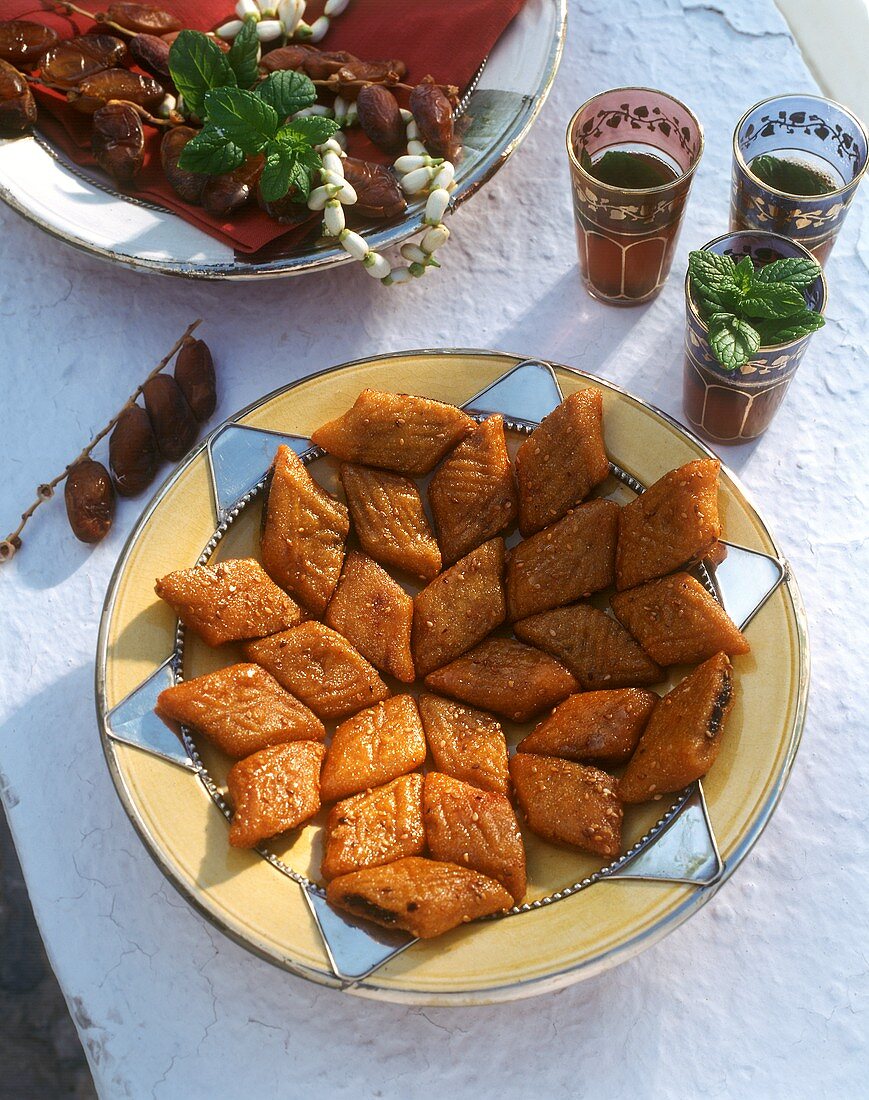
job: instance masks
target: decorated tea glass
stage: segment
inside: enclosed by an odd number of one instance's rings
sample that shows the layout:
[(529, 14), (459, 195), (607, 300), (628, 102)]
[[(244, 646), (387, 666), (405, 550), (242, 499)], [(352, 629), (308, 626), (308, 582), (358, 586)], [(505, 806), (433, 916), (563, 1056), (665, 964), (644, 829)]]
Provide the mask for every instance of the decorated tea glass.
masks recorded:
[[(710, 349), (707, 326), (702, 318), (688, 276), (686, 276), (686, 347), (683, 383), (683, 405), (686, 418), (694, 429), (707, 438), (720, 444), (739, 444), (755, 439), (766, 430), (782, 402), (791, 381), (805, 353), (811, 334), (783, 343), (759, 348), (747, 363), (731, 372), (724, 368)], [(814, 258), (803, 246), (783, 236), (761, 231), (743, 231), (722, 236), (703, 246), (705, 250), (732, 257), (736, 263), (749, 255), (758, 267), (783, 258)], [(827, 299), (827, 287), (822, 273), (804, 292), (808, 308), (823, 315)]]
[[(626, 306), (648, 302), (658, 294), (668, 276), (692, 178), (703, 151), (704, 139), (701, 123), (683, 103), (661, 91), (642, 88), (619, 88), (595, 96), (580, 107), (568, 125), (567, 138), (580, 271), (587, 290), (592, 296), (610, 304)], [(637, 189), (600, 182), (589, 170), (595, 159), (608, 150), (649, 155), (666, 168), (669, 180), (658, 186)]]
[[(820, 264), (827, 260), (859, 183), (866, 170), (869, 139), (862, 123), (845, 107), (818, 96), (796, 94), (773, 97), (754, 106), (742, 117), (734, 132), (730, 230), (759, 229), (785, 235), (809, 249)], [(803, 197), (763, 182), (752, 168), (752, 163), (761, 155), (780, 156), (828, 181), (830, 192)]]

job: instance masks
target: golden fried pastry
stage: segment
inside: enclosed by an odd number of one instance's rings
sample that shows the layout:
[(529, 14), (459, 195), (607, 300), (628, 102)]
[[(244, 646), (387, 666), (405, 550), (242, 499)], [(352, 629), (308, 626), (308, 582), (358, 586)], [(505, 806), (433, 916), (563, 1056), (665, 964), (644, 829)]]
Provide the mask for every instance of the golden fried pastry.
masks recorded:
[(228, 559), (212, 567), (204, 565), (173, 572), (157, 580), (155, 590), (158, 596), (169, 604), (184, 624), (201, 636), (207, 644), (215, 646), (228, 642), (260, 637), (294, 626), (302, 620), (302, 610), (267, 574), (259, 562), (253, 559)]
[(269, 671), (283, 687), (300, 699), (321, 718), (343, 718), (388, 697), (389, 690), (372, 665), (340, 634), (318, 622), (309, 621), (289, 630), (245, 645), (245, 655)]
[(364, 554), (352, 551), (347, 554), (339, 583), (325, 613), (324, 622), (347, 638), (377, 669), (405, 682), (413, 682), (415, 675), (411, 651), (411, 632), (413, 616), (413, 598), (377, 564)]
[(425, 778), (423, 805), (426, 841), (433, 859), (468, 867), (500, 882), (510, 893), (515, 903), (520, 904), (526, 891), (525, 853), (519, 828), (509, 799), (504, 794), (481, 790), (462, 781), (437, 772), (429, 772)]
[(616, 585), (621, 591), (667, 574), (703, 558), (714, 546), (721, 534), (717, 500), (720, 461), (712, 459), (694, 460), (667, 473), (636, 499), (621, 509), (616, 564)]
[(334, 733), (322, 774), (321, 792), (324, 802), (340, 799), (380, 785), (420, 767), (426, 758), (426, 742), (416, 703), (411, 695), (400, 695), (360, 712), (338, 726)]
[(633, 752), (658, 700), (656, 693), (637, 688), (585, 692), (571, 695), (538, 724), (534, 730), (519, 743), (516, 751), (558, 757), (579, 762), (592, 762), (603, 765), (616, 766), (626, 762)]
[(160, 692), (155, 709), (161, 717), (193, 728), (234, 759), (240, 759), (268, 746), (298, 740), (324, 740), (325, 729), (321, 721), (303, 704), (283, 689), (271, 675), (256, 664), (236, 664), (181, 683)]
[(446, 458), (431, 479), (428, 492), (444, 563), (451, 564), (487, 540), (498, 534), (514, 522), (517, 514), (517, 499), (512, 469), (507, 450), (502, 417), (495, 414), (475, 427)]
[(404, 857), (422, 854), (425, 848), (425, 834), (422, 809), (423, 778), (419, 773), (401, 776), (385, 785), (338, 802), (330, 812), (326, 828), (325, 853), (321, 868), (322, 875), (327, 880), (350, 872), (391, 862)]
[(501, 725), (492, 715), (435, 695), (420, 694), (418, 704), (426, 738), (438, 771), (480, 788), (506, 794), (509, 786), (508, 759), (506, 741)]
[(421, 939), (433, 938), (469, 921), (511, 908), (511, 895), (496, 881), (467, 868), (414, 856), (378, 867), (365, 869), (332, 879), (327, 888), (327, 900), (334, 905), (386, 928), (403, 930)]
[(506, 607), (503, 580), (505, 554), (503, 538), (496, 538), (489, 541), (461, 559), (434, 580), (415, 597), (412, 634), (412, 644), (414, 663), (418, 674), (423, 675), (440, 667), (472, 647), (506, 619)]
[(561, 661), (577, 679), (584, 690), (605, 689), (658, 683), (663, 677), (662, 670), (647, 655), (631, 636), (616, 620), (589, 604), (579, 603), (530, 616), (514, 624), (515, 635), (528, 643), (538, 646)]
[(234, 809), (229, 835), (230, 845), (239, 848), (253, 847), (261, 841), (296, 827), (316, 814), (320, 807), (319, 784), (320, 768), (326, 749), (319, 741), (296, 741), (266, 748), (238, 762), (230, 769), (227, 779), (229, 797)]
[(417, 396), (390, 393), (366, 389), (359, 396), (351, 409), (340, 417), (321, 426), (311, 436), (312, 442), (343, 461), (384, 468), (411, 475), (426, 475), (448, 451), (474, 428), (474, 420), (454, 406)]
[(570, 395), (545, 418), (520, 448), (516, 456), (516, 470), (519, 500), (519, 527), (525, 537), (563, 517), (569, 509), (584, 499), (592, 489), (607, 477), (609, 469), (604, 443), (602, 421), (603, 406), (601, 392), (587, 388)]
[(730, 660), (726, 654), (719, 653), (697, 668), (662, 699), (655, 710), (619, 784), (619, 794), (623, 801), (630, 803), (643, 802), (657, 795), (676, 792), (707, 773), (717, 757), (725, 724), (735, 700), (735, 688)]
[(424, 677), (426, 686), (434, 690), (475, 706), (492, 711), (516, 722), (524, 722), (578, 690), (578, 683), (570, 672), (546, 653), (509, 638), (490, 638), (450, 664)]
[(520, 753), (510, 759), (510, 772), (516, 796), (530, 828), (548, 841), (571, 845), (609, 859), (618, 855), (621, 848), (622, 806), (616, 794), (616, 779), (600, 769), (557, 758)]
[(749, 652), (750, 647), (745, 637), (715, 598), (694, 578), (686, 573), (678, 573), (614, 595), (610, 603), (617, 617), (654, 661), (663, 666), (699, 663), (719, 652), (735, 655)]
[(261, 548), (263, 564), (271, 577), (294, 596), (313, 614), (322, 614), (331, 597), (341, 572), (349, 526), (348, 509), (314, 481), (299, 458), (289, 447), (283, 445), (278, 448), (272, 467), (270, 484), (264, 508)]
[(440, 550), (425, 513), (421, 496), (414, 482), (398, 474), (345, 463), (341, 467), (341, 478), (354, 528), (364, 551), (376, 561), (401, 569), (424, 580), (430, 580), (441, 571), (442, 562)]
[(565, 517), (519, 543), (509, 554), (506, 572), (508, 618), (513, 621), (572, 602), (609, 586), (614, 582), (619, 506), (607, 500), (592, 500), (568, 512)]

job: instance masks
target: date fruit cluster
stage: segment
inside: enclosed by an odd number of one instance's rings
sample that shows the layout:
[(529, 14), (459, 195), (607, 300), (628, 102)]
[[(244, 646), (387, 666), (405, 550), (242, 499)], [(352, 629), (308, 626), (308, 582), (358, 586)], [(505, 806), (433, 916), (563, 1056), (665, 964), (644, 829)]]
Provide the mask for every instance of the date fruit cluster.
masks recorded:
[(108, 533), (114, 517), (116, 496), (131, 497), (140, 494), (151, 484), (162, 459), (177, 463), (197, 439), (200, 424), (212, 415), (217, 403), (216, 380), (212, 354), (204, 341), (191, 338), (183, 344), (176, 358), (173, 374), (157, 373), (141, 387), (144, 407), (136, 402), (129, 403), (117, 417), (109, 442), (109, 468), (90, 457), (80, 460), (69, 471), (65, 486), (65, 502), (70, 525), (76, 537), (86, 543), (97, 543)]

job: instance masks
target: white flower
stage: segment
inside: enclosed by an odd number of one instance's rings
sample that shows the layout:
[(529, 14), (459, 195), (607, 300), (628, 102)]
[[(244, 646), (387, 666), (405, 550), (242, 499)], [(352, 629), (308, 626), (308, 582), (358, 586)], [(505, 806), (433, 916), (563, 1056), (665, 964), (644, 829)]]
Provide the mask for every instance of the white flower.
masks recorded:
[(260, 5), (253, 0), (238, 0), (235, 6), (235, 10), (236, 14), (240, 20), (244, 20), (248, 16), (253, 16), (258, 21), (260, 18)]
[(287, 37), (291, 37), (295, 31), (303, 17), (306, 5), (305, 0), (280, 0), (277, 6), (277, 17), (280, 22)]
[(283, 28), (281, 22), (277, 20), (262, 20), (256, 25), (257, 36), (261, 42), (266, 42), (273, 41), (283, 36)]
[(407, 153), (411, 155), (428, 155), (425, 145), (421, 141), (413, 139), (415, 140), (409, 140), (407, 144)]
[(327, 235), (337, 237), (344, 230), (346, 226), (343, 208), (338, 200), (332, 199), (326, 205), (324, 213), (324, 223)]
[(453, 182), (455, 171), (453, 164), (449, 161), (445, 161), (435, 176), (432, 182), (433, 188), (446, 188)]
[(394, 164), (396, 171), (403, 174), (408, 173), (427, 166), (426, 161), (430, 158), (420, 155), (404, 155), (397, 158)]
[(390, 280), (390, 285), (401, 285), (411, 282), (413, 277), (409, 268), (405, 266), (393, 269), (391, 273)]
[(439, 188), (432, 191), (429, 196), (427, 201), (424, 220), (427, 225), (437, 226), (440, 223), (446, 210), (450, 200), (449, 192), (443, 188)]
[(364, 239), (358, 233), (345, 229), (339, 236), (339, 242), (342, 248), (346, 251), (355, 259), (364, 261), (369, 253), (369, 249)]
[(417, 245), (411, 242), (407, 242), (401, 246), (400, 251), (403, 258), (411, 262), (420, 263), (424, 264), (428, 258), (426, 253)]
[(323, 153), (322, 159), (323, 167), (333, 177), (344, 178), (344, 171), (342, 163), (342, 158), (331, 149)]
[(219, 27), (215, 33), (221, 38), (227, 40), (234, 39), (242, 28), (243, 24), (241, 20), (231, 20)]
[(324, 15), (330, 17), (334, 17), (343, 13), (349, 5), (349, 0), (327, 0), (324, 9)]
[(406, 174), (400, 182), (402, 188), (406, 194), (412, 195), (421, 192), (427, 188), (434, 174), (434, 170), (429, 167), (420, 167)]
[(442, 224), (438, 224), (428, 229), (420, 242), (420, 246), (423, 251), (428, 254), (432, 254), (448, 240), (451, 232)]
[(408, 140), (414, 140), (419, 139), (419, 129), (411, 113), (411, 118), (407, 121), (406, 130), (406, 136)]
[(316, 211), (323, 210), (326, 205), (332, 198), (331, 189), (324, 186), (315, 188), (311, 191), (307, 201), (307, 205), (310, 210)]
[(316, 19), (310, 28), (310, 41), (314, 43), (321, 41), (329, 29), (330, 21), (326, 16), (322, 16)]
[(363, 261), (363, 265), (366, 271), (373, 277), (379, 279), (383, 279), (390, 275), (391, 269), (389, 262), (385, 257), (378, 253), (370, 251)]

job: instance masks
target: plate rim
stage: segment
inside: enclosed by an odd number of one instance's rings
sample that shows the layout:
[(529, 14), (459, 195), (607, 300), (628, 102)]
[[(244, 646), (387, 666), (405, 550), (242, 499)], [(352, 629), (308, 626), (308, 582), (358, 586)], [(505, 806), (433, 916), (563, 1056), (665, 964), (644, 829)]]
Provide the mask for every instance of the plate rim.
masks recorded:
[[(95, 698), (97, 722), (103, 751), (115, 790), (126, 814), (147, 851), (169, 882), (209, 923), (246, 950), (285, 971), (326, 986), (370, 999), (402, 1004), (472, 1006), (501, 1003), (552, 992), (602, 972), (633, 957), (660, 941), (711, 900), (747, 857), (769, 823), (787, 786), (801, 742), (806, 720), (811, 664), (807, 617), (799, 587), (782, 549), (740, 478), (722, 461), (721, 467), (747, 505), (786, 570), (780, 586), (787, 591), (794, 616), (797, 639), (797, 695), (787, 751), (771, 789), (740, 842), (725, 863), (721, 877), (708, 887), (694, 887), (680, 904), (640, 934), (590, 959), (543, 976), (507, 982), (476, 991), (414, 991), (376, 985), (375, 974), (350, 983), (286, 957), (278, 959), (230, 927), (177, 877), (131, 801), (114, 752), (107, 721), (106, 676), (109, 627), (118, 593), (119, 581), (142, 529), (189, 466), (205, 451), (214, 435), (282, 395), (309, 381), (368, 363), (410, 358), (472, 356), (513, 360), (513, 366), (528, 360), (529, 356), (493, 349), (457, 348), (416, 348), (353, 359), (311, 373), (275, 389), (232, 414), (210, 431), (160, 484), (128, 535), (110, 578), (100, 619), (95, 659)], [(669, 414), (612, 381), (582, 369), (541, 357), (539, 361), (609, 388), (656, 415), (685, 436), (711, 458), (721, 459), (700, 437)]]
[[(222, 264), (199, 265), (190, 261), (172, 262), (138, 256), (119, 255), (106, 246), (88, 243), (65, 232), (40, 217), (19, 200), (8, 187), (0, 182), (0, 198), (13, 212), (51, 237), (83, 253), (129, 269), (148, 273), (208, 282), (219, 281), (246, 282), (291, 277), (351, 263), (353, 258), (338, 248), (289, 259), (278, 259), (257, 264), (240, 264), (238, 260)], [(452, 216), (464, 202), (477, 193), (503, 166), (530, 131), (550, 93), (562, 59), (566, 40), (568, 0), (551, 0), (556, 10), (555, 32), (549, 46), (542, 80), (534, 92), (530, 109), (511, 125), (506, 143), (494, 152), (455, 190), (448, 212)], [(362, 233), (375, 249), (384, 249), (396, 246), (418, 232), (423, 226), (424, 212), (423, 208), (395, 226), (378, 230), (376, 224)], [(33, 133), (21, 138), (10, 138), (9, 141), (30, 140), (40, 145), (47, 154), (82, 179), (80, 175), (65, 165), (63, 157), (52, 147), (37, 141)], [(0, 148), (6, 143), (0, 138)]]

